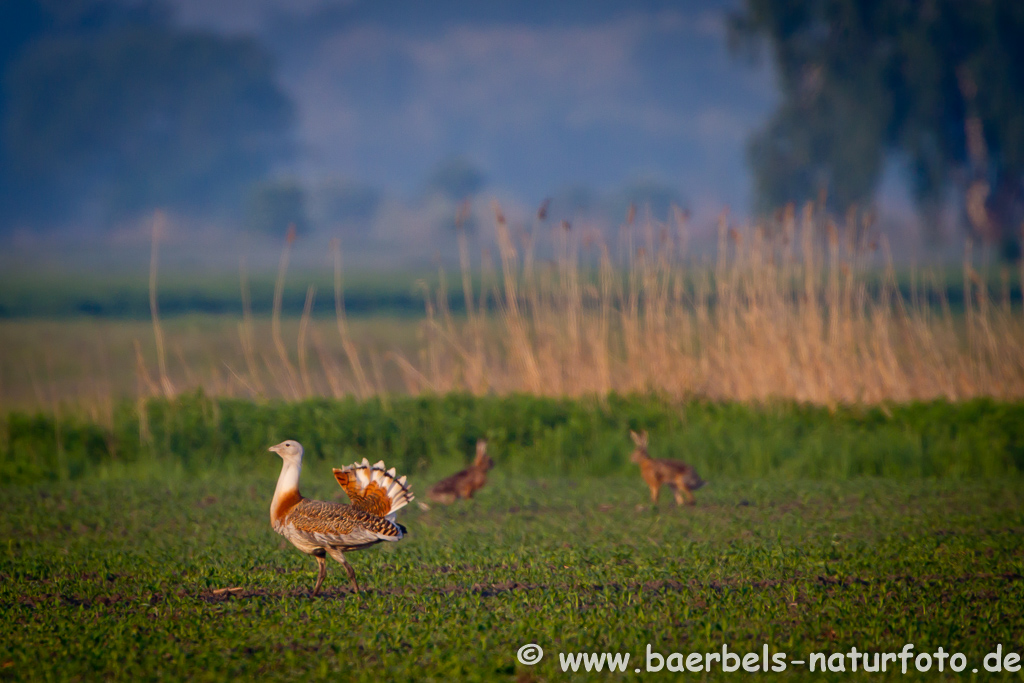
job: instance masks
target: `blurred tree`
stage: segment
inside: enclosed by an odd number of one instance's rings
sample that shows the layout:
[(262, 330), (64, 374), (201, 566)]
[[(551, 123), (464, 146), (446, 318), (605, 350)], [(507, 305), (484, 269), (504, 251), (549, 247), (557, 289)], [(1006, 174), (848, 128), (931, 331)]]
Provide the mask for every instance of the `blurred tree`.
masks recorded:
[(652, 176), (648, 176), (633, 181), (624, 188), (619, 198), (612, 206), (613, 220), (620, 221), (625, 220), (630, 206), (645, 211), (649, 211), (652, 218), (661, 221), (668, 220), (671, 216), (672, 206), (683, 206), (685, 201), (679, 189)]
[(827, 189), (830, 205), (839, 210), (870, 199), (878, 183), (887, 154), (894, 154), (908, 162), (914, 195), (924, 213), (935, 215), (954, 189), (974, 234), (1000, 245), (1006, 257), (1020, 258), (1020, 225), (1024, 215), (1024, 2), (1011, 0), (746, 0), (743, 10), (731, 17), (732, 46), (754, 48), (762, 38), (770, 44), (784, 100), (769, 122), (750, 142), (749, 150), (760, 208), (767, 209), (789, 201), (810, 199)]
[[(10, 95), (4, 84), (12, 68), (26, 49), (39, 40), (57, 37), (86, 37), (117, 28), (132, 26), (156, 26), (166, 22), (165, 8), (147, 0), (135, 2), (111, 2), (107, 0), (1, 0), (0, 5), (0, 226), (23, 209), (46, 194), (25, 177), (11, 159), (7, 143), (9, 136), (4, 133), (7, 124)], [(47, 202), (52, 210), (53, 203)]]
[(257, 184), (251, 188), (246, 204), (245, 228), (253, 232), (275, 236), (282, 234), (289, 225), (294, 225), (298, 234), (308, 231), (308, 222), (305, 192), (296, 182), (285, 180)]
[(109, 0), (3, 0), (0, 4), (0, 74), (5, 73), (8, 67), (28, 44), (45, 36), (85, 36), (112, 29), (129, 26), (162, 25), (167, 23), (167, 11), (164, 6), (148, 0), (113, 2)]
[(325, 224), (352, 223), (365, 223), (371, 221), (376, 214), (382, 202), (382, 192), (376, 188), (354, 181), (334, 179), (326, 182), (319, 187), (315, 193), (315, 199), (317, 220)]
[(435, 168), (428, 178), (427, 183), (427, 189), (429, 193), (441, 195), (453, 201), (461, 201), (478, 194), (485, 184), (485, 177), (482, 171), (470, 161), (462, 157), (454, 157), (443, 162)]
[(271, 59), (253, 40), (182, 31), (167, 24), (153, 5), (75, 0), (67, 4), (13, 0), (20, 6), (22, 46), (6, 63), (2, 115), (2, 198), (8, 213), (4, 220), (111, 219), (163, 206), (184, 211), (238, 211), (247, 187), (288, 154), (292, 105), (274, 82)]
[(553, 195), (551, 211), (559, 213), (570, 218), (576, 213), (592, 213), (597, 209), (600, 203), (598, 192), (588, 185), (574, 184), (562, 188)]

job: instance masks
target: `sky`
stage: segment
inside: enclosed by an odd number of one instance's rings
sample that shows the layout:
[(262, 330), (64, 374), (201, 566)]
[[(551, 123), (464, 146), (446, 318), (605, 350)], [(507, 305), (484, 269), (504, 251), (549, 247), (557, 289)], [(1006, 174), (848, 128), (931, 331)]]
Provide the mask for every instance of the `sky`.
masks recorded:
[(300, 152), (286, 172), (312, 182), (329, 178), (354, 180), (408, 196), (421, 192), (431, 169), (457, 156), (481, 168), (491, 190), (529, 204), (572, 187), (608, 193), (644, 180), (671, 186), (691, 210), (750, 209), (750, 175), (745, 162), (745, 143), (750, 133), (766, 120), (777, 102), (771, 66), (729, 53), (725, 19), (736, 3), (723, 0), (680, 2), (494, 2), (394, 0), (170, 0), (177, 21), (182, 25), (224, 33), (257, 35), (278, 59), (280, 83), (297, 103)]

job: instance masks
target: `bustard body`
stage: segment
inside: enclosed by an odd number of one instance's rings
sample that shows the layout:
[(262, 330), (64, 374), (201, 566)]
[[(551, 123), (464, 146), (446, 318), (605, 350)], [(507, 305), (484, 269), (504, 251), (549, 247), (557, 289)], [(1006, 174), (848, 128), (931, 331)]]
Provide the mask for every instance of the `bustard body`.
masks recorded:
[(281, 455), (283, 464), (270, 509), (270, 517), (272, 528), (301, 551), (317, 558), (319, 571), (313, 594), (317, 596), (326, 573), (325, 557), (329, 555), (345, 567), (355, 592), (359, 590), (354, 571), (343, 554), (385, 541), (399, 541), (407, 530), (395, 521), (395, 513), (414, 498), (405, 476), (397, 479), (395, 469), (386, 470), (383, 461), (371, 466), (367, 460), (334, 471), (335, 478), (350, 497), (349, 505), (303, 498), (298, 487), (303, 451), (301, 444), (295, 441), (286, 441), (268, 449)]

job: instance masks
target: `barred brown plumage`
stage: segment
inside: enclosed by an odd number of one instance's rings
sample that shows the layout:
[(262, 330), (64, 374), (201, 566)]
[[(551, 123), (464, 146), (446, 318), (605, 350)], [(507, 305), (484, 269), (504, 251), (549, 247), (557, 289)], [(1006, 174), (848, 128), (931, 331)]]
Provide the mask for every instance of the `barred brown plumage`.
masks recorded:
[(313, 594), (318, 594), (326, 573), (325, 555), (329, 555), (345, 567), (355, 592), (359, 590), (354, 570), (344, 557), (344, 553), (373, 545), (382, 541), (396, 541), (402, 539), (407, 529), (394, 521), (395, 513), (415, 498), (404, 477), (395, 479), (395, 469), (385, 470), (383, 461), (372, 466), (365, 460), (333, 472), (350, 498), (351, 505), (306, 499), (297, 490), (304, 448), (298, 442), (289, 440), (269, 448), (281, 456), (283, 465), (271, 506), (271, 523), (273, 528), (303, 552), (312, 555), (317, 559), (319, 571)]

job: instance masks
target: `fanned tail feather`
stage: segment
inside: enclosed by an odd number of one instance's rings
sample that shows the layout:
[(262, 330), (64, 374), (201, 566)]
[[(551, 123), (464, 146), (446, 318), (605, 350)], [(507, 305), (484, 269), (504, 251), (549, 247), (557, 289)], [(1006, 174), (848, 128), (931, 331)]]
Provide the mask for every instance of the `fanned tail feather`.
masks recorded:
[(404, 476), (397, 478), (395, 468), (386, 469), (383, 460), (371, 466), (365, 457), (361, 463), (355, 463), (341, 469), (334, 469), (333, 473), (340, 486), (345, 490), (350, 499), (352, 506), (374, 515), (393, 521), (396, 512), (415, 498)]

